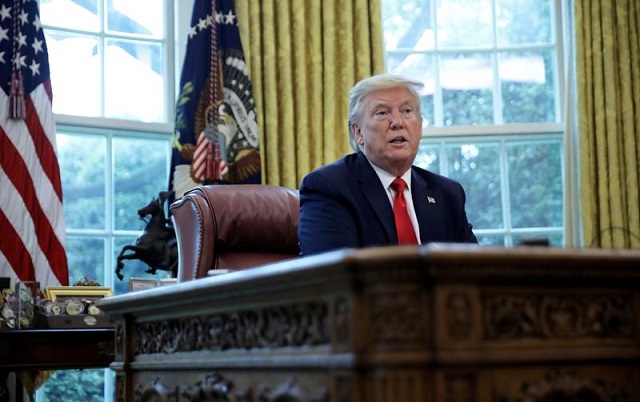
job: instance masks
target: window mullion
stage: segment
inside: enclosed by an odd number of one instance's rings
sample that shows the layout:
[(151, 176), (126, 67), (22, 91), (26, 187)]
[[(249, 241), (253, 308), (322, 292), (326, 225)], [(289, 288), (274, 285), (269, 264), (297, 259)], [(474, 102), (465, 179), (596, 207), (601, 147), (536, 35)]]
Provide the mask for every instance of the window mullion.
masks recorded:
[(505, 230), (505, 246), (511, 246), (512, 242), (511, 229), (512, 229), (511, 218), (510, 197), (509, 172), (508, 166), (506, 141), (503, 137), (500, 141), (500, 171), (501, 193), (502, 211), (504, 228)]
[(434, 92), (433, 96), (434, 116), (433, 126), (444, 126), (443, 98), (440, 75), (440, 59), (438, 39), (439, 33), (437, 23), (437, 8), (434, 1), (430, 1), (429, 5), (431, 8), (431, 24), (433, 28), (434, 42), (434, 49), (432, 53), (430, 53), (433, 67), (434, 81)]
[(110, 284), (107, 286), (112, 286), (113, 280), (114, 254), (115, 256), (114, 243), (115, 217), (114, 205), (115, 195), (115, 156), (113, 144), (113, 131), (109, 130), (105, 138), (107, 142), (106, 146), (105, 165), (106, 169), (105, 174), (105, 204), (106, 208), (105, 215), (105, 221), (107, 232), (107, 236), (105, 248), (106, 253), (105, 258), (105, 269), (104, 273), (105, 283)]
[(99, 0), (100, 4), (98, 8), (100, 24), (100, 35), (98, 43), (99, 49), (98, 49), (100, 56), (99, 58), (100, 62), (100, 90), (102, 95), (100, 98), (100, 116), (102, 117), (106, 116), (106, 104), (105, 100), (106, 90), (106, 59), (106, 52), (107, 48), (105, 32), (107, 24), (106, 20), (107, 10), (106, 0)]
[(493, 99), (494, 111), (494, 123), (500, 125), (504, 123), (503, 114), (502, 86), (500, 79), (500, 58), (498, 54), (497, 50), (494, 49), (491, 56), (493, 67), (493, 91), (494, 95)]
[(496, 0), (491, 0), (492, 20), (492, 30), (493, 34), (492, 51), (492, 56), (491, 56), (493, 71), (493, 106), (494, 124), (504, 124), (503, 115), (503, 108), (502, 93), (500, 77), (500, 67), (501, 69), (497, 38), (498, 36), (496, 8)]

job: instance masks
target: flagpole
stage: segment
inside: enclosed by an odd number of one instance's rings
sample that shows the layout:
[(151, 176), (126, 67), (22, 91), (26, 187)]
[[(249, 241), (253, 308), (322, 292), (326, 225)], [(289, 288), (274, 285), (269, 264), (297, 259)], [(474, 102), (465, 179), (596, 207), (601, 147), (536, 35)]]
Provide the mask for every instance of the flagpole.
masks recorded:
[(219, 165), (220, 157), (219, 153), (218, 134), (216, 129), (217, 115), (217, 107), (219, 100), (218, 76), (219, 76), (217, 57), (218, 46), (217, 43), (216, 0), (211, 0), (211, 38), (209, 90), (209, 110), (208, 123), (211, 130), (211, 142), (208, 147), (207, 170), (206, 178), (211, 180), (214, 184), (220, 182), (219, 171)]

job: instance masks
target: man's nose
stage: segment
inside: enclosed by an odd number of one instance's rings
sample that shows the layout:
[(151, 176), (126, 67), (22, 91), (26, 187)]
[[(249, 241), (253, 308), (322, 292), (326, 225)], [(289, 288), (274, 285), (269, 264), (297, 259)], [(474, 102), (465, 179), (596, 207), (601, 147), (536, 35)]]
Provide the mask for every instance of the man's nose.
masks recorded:
[(395, 112), (391, 112), (391, 119), (390, 128), (393, 130), (403, 129), (404, 125), (402, 114), (398, 111), (393, 111)]

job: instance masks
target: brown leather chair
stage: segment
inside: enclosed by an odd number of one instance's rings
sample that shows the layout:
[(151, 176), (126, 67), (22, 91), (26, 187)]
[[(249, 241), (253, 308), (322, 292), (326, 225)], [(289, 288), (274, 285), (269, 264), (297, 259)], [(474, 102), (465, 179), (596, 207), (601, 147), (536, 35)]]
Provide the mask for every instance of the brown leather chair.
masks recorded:
[(176, 234), (178, 253), (178, 278), (180, 282), (206, 277), (209, 270), (224, 269), (238, 270), (298, 256), (299, 250), (297, 234), (299, 210), (299, 198), (298, 191), (282, 187), (266, 185), (237, 184), (239, 185), (205, 185), (190, 190), (180, 199), (171, 204), (172, 219)]

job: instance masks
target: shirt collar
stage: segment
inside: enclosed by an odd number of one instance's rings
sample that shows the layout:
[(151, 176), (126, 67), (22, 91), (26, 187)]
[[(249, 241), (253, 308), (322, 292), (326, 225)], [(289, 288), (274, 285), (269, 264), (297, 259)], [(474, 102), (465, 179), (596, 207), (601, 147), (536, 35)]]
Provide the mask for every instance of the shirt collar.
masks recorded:
[[(390, 185), (396, 177), (388, 172), (369, 161), (369, 162), (378, 176), (385, 190), (388, 190)], [(411, 185), (411, 169), (408, 169), (401, 177), (407, 184), (406, 188), (410, 193)]]

